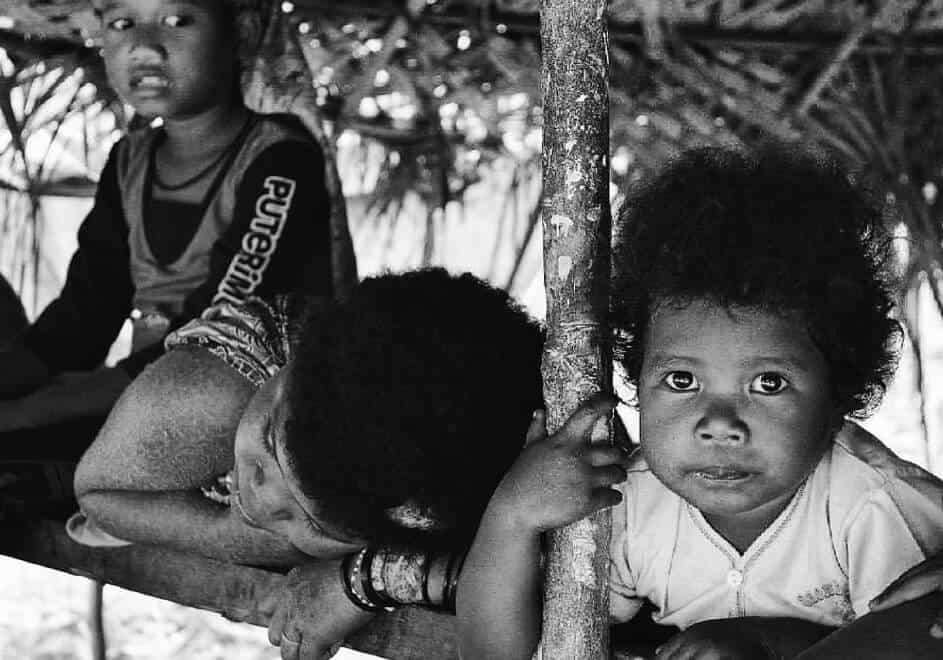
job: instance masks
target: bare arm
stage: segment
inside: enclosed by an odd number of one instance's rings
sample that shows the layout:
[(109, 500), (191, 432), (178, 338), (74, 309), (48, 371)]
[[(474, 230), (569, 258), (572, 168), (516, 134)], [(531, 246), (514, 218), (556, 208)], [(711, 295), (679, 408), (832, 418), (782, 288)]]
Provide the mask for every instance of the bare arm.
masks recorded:
[(170, 352), (146, 369), (122, 394), (99, 435), (80, 462), (75, 479), (76, 494), (85, 513), (110, 534), (130, 541), (162, 545), (226, 560), (269, 565), (291, 565), (305, 558), (285, 538), (247, 526), (235, 512), (206, 500), (198, 490), (233, 467), (233, 439), (243, 410), (254, 393), (254, 387), (218, 358), (200, 348), (181, 348)]
[(246, 525), (234, 510), (210, 501), (195, 491), (113, 491), (99, 490), (89, 492), (80, 498), (82, 508), (102, 529), (122, 539), (138, 543), (153, 544), (235, 563), (270, 566), (294, 566), (312, 559), (296, 549), (282, 536)]
[(113, 368), (102, 368), (91, 372), (72, 372), (61, 374), (48, 384), (21, 398), (0, 402), (0, 432), (39, 427), (87, 416), (106, 416), (130, 381), (124, 370)]
[(515, 526), (512, 519), (490, 506), (483, 518), (474, 542), (465, 561), (458, 596), (457, 608), (461, 655), (464, 660), (505, 659), (530, 660), (539, 642), (541, 610), (539, 565), (540, 561), (539, 531), (527, 531)]
[(541, 609), (539, 564), (540, 554), (539, 540), (541, 532), (565, 525), (618, 502), (622, 496), (610, 486), (625, 480), (628, 460), (621, 448), (589, 444), (590, 433), (597, 421), (611, 413), (615, 400), (601, 397), (582, 405), (552, 437), (547, 439), (543, 412), (536, 413), (527, 435), (527, 445), (494, 492), (462, 571), (457, 608), (461, 654), (464, 660), (491, 659), (531, 659), (539, 641)]

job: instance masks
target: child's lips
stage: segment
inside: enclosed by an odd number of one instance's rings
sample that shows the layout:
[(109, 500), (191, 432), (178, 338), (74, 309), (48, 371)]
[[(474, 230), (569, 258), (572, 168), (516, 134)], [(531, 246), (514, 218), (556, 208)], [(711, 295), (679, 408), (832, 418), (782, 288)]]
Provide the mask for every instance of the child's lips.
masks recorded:
[(136, 91), (145, 92), (161, 92), (165, 90), (169, 87), (170, 83), (169, 77), (161, 70), (155, 69), (138, 69), (132, 71), (129, 77), (129, 83), (131, 88)]
[(739, 466), (731, 465), (713, 465), (700, 467), (690, 470), (691, 473), (700, 478), (713, 482), (726, 483), (742, 481), (753, 475), (754, 473)]

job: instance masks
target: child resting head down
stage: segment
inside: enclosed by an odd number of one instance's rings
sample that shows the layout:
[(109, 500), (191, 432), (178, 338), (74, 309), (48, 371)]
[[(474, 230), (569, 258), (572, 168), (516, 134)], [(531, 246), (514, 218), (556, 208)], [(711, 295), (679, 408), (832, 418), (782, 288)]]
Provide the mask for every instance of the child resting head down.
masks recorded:
[(788, 657), (869, 611), (869, 602), (900, 574), (943, 548), (943, 488), (930, 474), (904, 461), (845, 418), (862, 417), (877, 404), (893, 371), (900, 330), (893, 318), (888, 266), (890, 245), (881, 213), (836, 165), (778, 147), (753, 153), (708, 148), (683, 154), (624, 204), (618, 217), (610, 320), (616, 331), (616, 356), (637, 392), (641, 448), (629, 458), (613, 447), (588, 446), (587, 435), (597, 419), (611, 410), (614, 401), (601, 398), (582, 407), (553, 438), (546, 438), (541, 414), (535, 417), (527, 447), (494, 494), (466, 564), (459, 600), (463, 657), (531, 657), (539, 629), (538, 534), (615, 502), (609, 596), (614, 621), (628, 621), (649, 601), (657, 623), (677, 626), (683, 631), (659, 650), (659, 657)]

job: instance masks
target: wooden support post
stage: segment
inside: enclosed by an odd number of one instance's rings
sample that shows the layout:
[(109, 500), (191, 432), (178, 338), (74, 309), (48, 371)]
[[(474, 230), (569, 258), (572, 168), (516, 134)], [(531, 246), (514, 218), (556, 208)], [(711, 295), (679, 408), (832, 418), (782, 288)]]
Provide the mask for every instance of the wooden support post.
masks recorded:
[[(608, 184), (609, 123), (608, 100), (609, 62), (604, 0), (543, 0), (541, 6), (543, 113), (543, 189), (542, 214), (548, 334), (543, 361), (544, 394), (548, 410), (548, 430), (552, 433), (578, 405), (597, 392), (611, 390), (612, 376), (611, 356), (605, 339), (610, 261), (611, 222)], [(546, 660), (582, 660), (608, 658), (608, 547), (611, 519), (608, 510), (551, 534), (546, 576), (541, 655)]]

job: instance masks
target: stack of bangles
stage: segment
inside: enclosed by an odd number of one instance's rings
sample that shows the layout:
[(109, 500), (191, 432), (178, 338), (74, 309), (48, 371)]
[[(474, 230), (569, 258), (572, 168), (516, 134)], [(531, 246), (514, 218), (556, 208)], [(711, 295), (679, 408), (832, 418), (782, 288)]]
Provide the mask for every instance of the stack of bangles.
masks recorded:
[(345, 593), (350, 601), (360, 609), (369, 612), (390, 612), (400, 605), (419, 605), (454, 613), (458, 581), (464, 559), (464, 553), (434, 555), (418, 552), (398, 552), (367, 547), (356, 553), (346, 556), (341, 565), (341, 578)]

